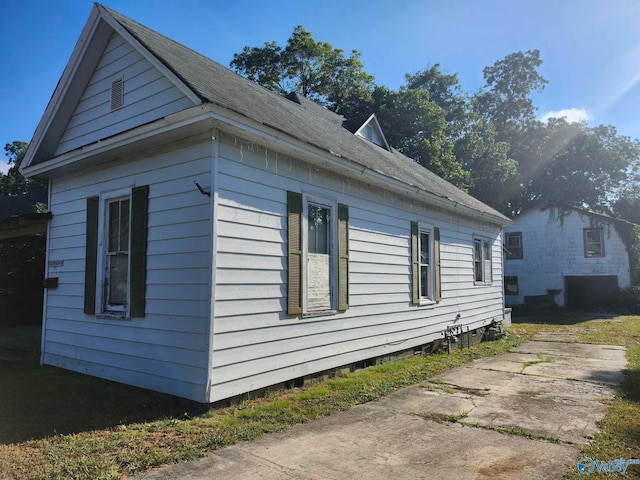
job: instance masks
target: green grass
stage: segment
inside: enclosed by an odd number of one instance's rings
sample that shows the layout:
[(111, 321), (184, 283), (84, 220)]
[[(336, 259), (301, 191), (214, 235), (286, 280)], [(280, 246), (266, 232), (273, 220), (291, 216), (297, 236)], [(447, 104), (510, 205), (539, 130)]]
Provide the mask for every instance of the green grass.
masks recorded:
[[(621, 317), (613, 321), (582, 321), (579, 315), (555, 314), (551, 317), (541, 315), (513, 325), (508, 339), (483, 344), (447, 355), (417, 356), (408, 360), (393, 362), (348, 374), (300, 389), (281, 391), (228, 408), (192, 410), (170, 397), (53, 368), (41, 367), (24, 367), (0, 370), (0, 479), (116, 479), (157, 466), (201, 457), (215, 450), (243, 440), (251, 440), (270, 432), (280, 431), (387, 395), (403, 387), (429, 379), (447, 369), (467, 363), (475, 359), (500, 354), (541, 331), (572, 332), (580, 342), (625, 345), (629, 362), (624, 381), (600, 424), (601, 432), (580, 454), (598, 460), (640, 458), (640, 317)], [(624, 478), (640, 479), (640, 466), (631, 465)], [(564, 474), (567, 480), (583, 478), (574, 466)], [(504, 431), (508, 434), (527, 434), (523, 432)], [(442, 421), (456, 421), (452, 418), (438, 418)]]
[[(580, 317), (572, 314), (560, 316), (528, 318), (526, 323), (515, 323), (511, 332), (525, 336), (531, 336), (543, 331), (565, 331), (569, 329), (576, 334), (575, 342), (617, 345), (625, 346), (628, 363), (624, 372), (624, 379), (614, 398), (608, 405), (607, 415), (599, 422), (600, 431), (591, 443), (582, 450), (579, 458), (584, 457), (606, 461), (618, 459), (640, 459), (640, 316), (627, 316), (604, 320), (579, 321)], [(632, 479), (640, 479), (640, 465), (630, 465), (624, 477), (619, 478)], [(565, 479), (574, 480), (587, 478), (578, 472), (576, 467), (572, 467), (564, 475)], [(617, 473), (603, 474), (595, 471), (589, 478), (617, 478), (621, 475)]]
[(403, 387), (426, 380), (447, 369), (467, 363), (477, 358), (503, 353), (523, 341), (523, 336), (512, 336), (508, 339), (480, 344), (467, 350), (428, 356), (417, 356), (407, 360), (388, 363), (345, 375), (303, 388), (275, 392), (265, 397), (246, 401), (237, 406), (194, 412), (170, 397), (49, 367), (24, 367), (0, 370), (0, 479), (116, 479), (154, 467), (202, 457), (214, 450), (245, 440), (251, 440), (270, 432), (281, 431), (295, 424), (304, 423), (387, 395)]

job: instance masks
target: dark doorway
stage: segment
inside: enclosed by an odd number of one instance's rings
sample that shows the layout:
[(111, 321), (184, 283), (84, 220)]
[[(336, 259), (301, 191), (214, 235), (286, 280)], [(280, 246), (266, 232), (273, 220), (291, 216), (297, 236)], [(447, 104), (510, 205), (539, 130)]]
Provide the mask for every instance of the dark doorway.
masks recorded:
[(616, 275), (611, 276), (565, 276), (566, 305), (570, 308), (588, 309), (611, 306), (615, 301), (618, 291), (618, 280)]

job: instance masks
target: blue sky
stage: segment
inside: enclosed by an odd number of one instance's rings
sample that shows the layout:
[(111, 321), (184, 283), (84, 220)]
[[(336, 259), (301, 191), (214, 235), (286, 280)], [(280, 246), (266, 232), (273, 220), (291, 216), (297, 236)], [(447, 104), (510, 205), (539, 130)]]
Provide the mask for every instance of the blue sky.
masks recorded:
[[(436, 63), (447, 73), (458, 73), (463, 89), (473, 93), (484, 84), (482, 69), (512, 52), (539, 48), (543, 62), (540, 72), (549, 82), (545, 90), (534, 97), (540, 118), (552, 112), (567, 112), (570, 118), (587, 119), (591, 125), (608, 124), (616, 126), (621, 134), (640, 139), (640, 2), (627, 0), (327, 0), (320, 1), (179, 0), (103, 0), (105, 5), (196, 50), (225, 65), (246, 45), (261, 46), (265, 41), (275, 40), (283, 46), (296, 24), (301, 24), (318, 39), (349, 52), (353, 49), (361, 50), (365, 70), (374, 75), (377, 83), (396, 89), (403, 83), (405, 73), (414, 73)], [(30, 140), (92, 8), (91, 0), (1, 0), (0, 5), (0, 42), (2, 54), (0, 77), (0, 145), (17, 140)], [(4, 156), (0, 161), (0, 172), (8, 169)]]

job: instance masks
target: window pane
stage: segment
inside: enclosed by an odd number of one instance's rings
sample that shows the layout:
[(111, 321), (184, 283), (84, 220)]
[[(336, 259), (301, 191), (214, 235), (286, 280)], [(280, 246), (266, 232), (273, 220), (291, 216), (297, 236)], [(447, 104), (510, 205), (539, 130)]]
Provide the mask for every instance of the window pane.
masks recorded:
[(109, 256), (109, 292), (108, 305), (126, 305), (127, 297), (128, 258), (128, 255), (123, 254)]
[(474, 278), (476, 282), (482, 282), (483, 277), (482, 276), (483, 272), (482, 271), (482, 244), (481, 240), (474, 240)]
[(115, 252), (119, 251), (119, 201), (109, 203), (108, 216), (109, 214), (108, 223), (108, 252)]
[(430, 252), (429, 237), (429, 233), (421, 232), (420, 235), (420, 263), (423, 265), (430, 265)]
[(429, 267), (424, 265), (419, 268), (421, 268), (420, 289), (420, 293), (421, 297), (429, 297)]
[(120, 251), (129, 252), (129, 208), (130, 201), (128, 199), (120, 201)]
[(330, 246), (329, 237), (330, 231), (329, 224), (330, 216), (328, 208), (312, 204), (308, 204), (308, 253), (314, 253), (329, 254), (329, 244)]

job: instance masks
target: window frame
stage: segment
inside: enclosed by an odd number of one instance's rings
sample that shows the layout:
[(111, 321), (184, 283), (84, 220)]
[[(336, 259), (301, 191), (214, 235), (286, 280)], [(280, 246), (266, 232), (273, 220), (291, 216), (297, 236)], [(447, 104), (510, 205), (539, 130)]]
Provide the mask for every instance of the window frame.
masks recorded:
[[(523, 251), (523, 236), (522, 232), (505, 232), (505, 244), (504, 244), (506, 255), (506, 260), (519, 260), (524, 258)], [(515, 253), (510, 249), (509, 242), (509, 238), (519, 238), (519, 245)]]
[[(505, 296), (519, 296), (519, 279), (517, 275), (505, 275), (504, 277), (503, 284), (504, 292)], [(515, 291), (508, 291), (507, 286), (515, 284)], [(511, 280), (515, 279), (515, 282), (508, 282), (507, 279)]]
[[(132, 187), (101, 193), (99, 197), (98, 226), (98, 236), (97, 255), (98, 259), (97, 272), (96, 298), (95, 311), (99, 317), (110, 318), (129, 318), (131, 305), (131, 275), (133, 198)], [(109, 285), (108, 276), (109, 263), (108, 259), (109, 253), (109, 206), (112, 202), (129, 199), (128, 241), (127, 264), (126, 305), (108, 305), (108, 290)]]
[[(303, 280), (302, 303), (302, 316), (307, 317), (327, 315), (332, 315), (338, 312), (338, 209), (338, 203), (336, 199), (331, 198), (311, 193), (302, 193), (302, 274)], [(329, 254), (329, 276), (330, 308), (323, 310), (309, 310), (309, 300), (308, 295), (309, 291), (308, 266), (309, 245), (308, 226), (309, 204), (325, 207), (329, 209), (329, 240), (328, 244)]]
[[(435, 246), (435, 230), (433, 225), (421, 222), (418, 222), (418, 235), (417, 239), (418, 257), (418, 279), (419, 305), (434, 305), (436, 302), (436, 269)], [(428, 270), (428, 282), (427, 295), (422, 295), (423, 284), (422, 283), (422, 269), (424, 265), (422, 262), (422, 233), (429, 234), (429, 264), (427, 264)]]
[[(604, 233), (604, 229), (600, 227), (583, 228), (583, 236), (584, 258), (601, 258), (605, 257), (605, 248)], [(590, 232), (598, 232), (599, 236), (600, 254), (589, 254), (589, 245), (594, 245), (594, 242), (589, 242), (587, 238)]]
[[(472, 252), (473, 273), (474, 285), (492, 285), (493, 281), (492, 241), (489, 238), (477, 235), (473, 235)], [(477, 271), (476, 244), (478, 241), (480, 244), (480, 256), (481, 254), (480, 262), (481, 266), (480, 270), (481, 274), (481, 280), (478, 279)], [(490, 277), (487, 281), (486, 274), (486, 262), (489, 261), (489, 275)], [(486, 256), (486, 251), (488, 251), (489, 257), (487, 260)]]

